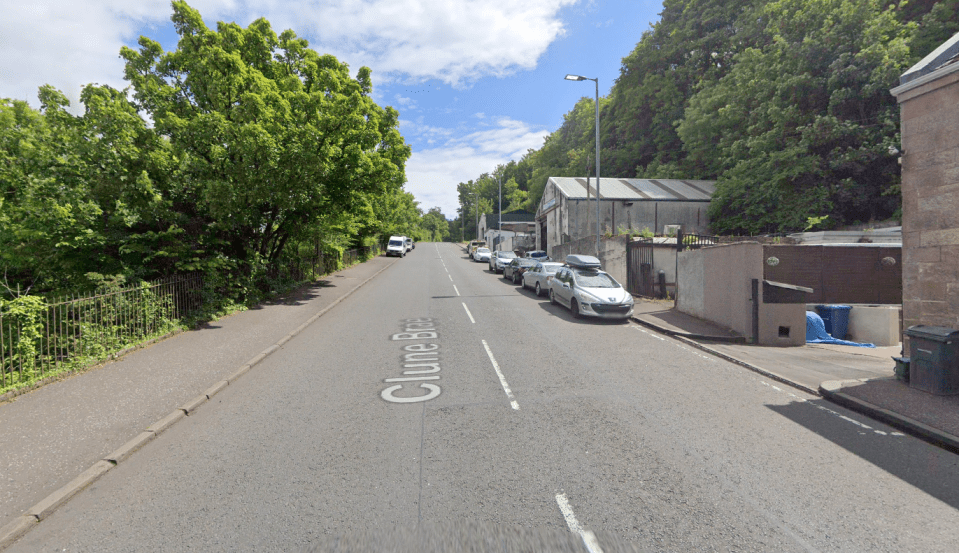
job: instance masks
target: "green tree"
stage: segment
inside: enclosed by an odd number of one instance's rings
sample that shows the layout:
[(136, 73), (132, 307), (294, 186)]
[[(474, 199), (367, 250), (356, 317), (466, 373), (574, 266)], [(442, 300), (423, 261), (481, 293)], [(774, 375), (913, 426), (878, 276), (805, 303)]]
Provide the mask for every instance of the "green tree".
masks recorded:
[(833, 212), (835, 223), (890, 217), (898, 206), (894, 198), (882, 195), (898, 184), (898, 166), (887, 148), (898, 141), (898, 106), (888, 91), (911, 60), (907, 43), (908, 31), (879, 0), (782, 0), (767, 4), (758, 14), (770, 39), (765, 46), (745, 49), (735, 56), (732, 70), (715, 84), (704, 88), (692, 98), (678, 129), (690, 164), (701, 168), (704, 176), (719, 176), (719, 184), (709, 211), (715, 231), (752, 233), (801, 229), (809, 217)]
[(404, 166), (410, 152), (398, 131), (398, 113), (391, 108), (382, 109), (371, 100), (370, 69), (361, 67), (355, 79), (350, 77), (347, 66), (329, 55), (319, 55), (290, 29), (277, 36), (266, 19), (258, 19), (245, 29), (233, 23), (219, 23), (216, 30), (207, 29), (198, 12), (182, 1), (174, 1), (172, 21), (180, 38), (177, 50), (165, 53), (154, 40), (141, 36), (139, 52), (126, 47), (121, 51), (137, 108), (152, 117), (157, 133), (167, 140), (176, 160), (182, 195), (190, 197), (197, 210), (207, 216), (202, 247), (216, 250), (208, 258), (229, 260), (246, 276), (277, 263), (288, 242), (323, 226), (349, 234), (377, 229), (374, 211), (375, 197), (395, 195), (405, 181)]
[(436, 242), (449, 241), (451, 236), (449, 223), (439, 207), (434, 207), (429, 209), (422, 219), (422, 227), (426, 230), (429, 235), (428, 240)]

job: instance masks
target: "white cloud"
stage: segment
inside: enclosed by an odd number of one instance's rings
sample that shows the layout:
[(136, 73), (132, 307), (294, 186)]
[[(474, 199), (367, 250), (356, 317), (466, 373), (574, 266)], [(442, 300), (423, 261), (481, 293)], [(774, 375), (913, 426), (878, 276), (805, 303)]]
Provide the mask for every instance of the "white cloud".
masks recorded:
[[(190, 5), (199, 10), (209, 24), (221, 19), (246, 25), (258, 17), (267, 17), (277, 32), (290, 28), (309, 40), (315, 49), (334, 54), (355, 69), (364, 64), (373, 68), (378, 79), (423, 81), (434, 78), (454, 86), (462, 86), (486, 75), (503, 76), (519, 70), (532, 69), (550, 44), (565, 33), (558, 11), (580, 0), (343, 0), (190, 0)], [(123, 88), (122, 63), (118, 55), (121, 46), (169, 20), (171, 8), (168, 0), (33, 0), (6, 5), (0, 23), (0, 96), (35, 100), (37, 87), (48, 82), (77, 99), (81, 85), (94, 82)]]
[[(76, 104), (82, 86), (91, 83), (107, 84), (121, 89), (127, 84), (123, 79), (123, 64), (119, 54), (122, 45), (136, 40), (142, 34), (149, 34), (149, 28), (167, 22), (171, 13), (169, 0), (32, 0), (4, 6), (0, 23), (0, 96), (26, 100), (35, 105), (37, 89), (43, 84), (51, 84), (65, 93)], [(191, 5), (200, 10), (214, 12), (232, 8), (231, 0), (192, 0)]]
[(399, 106), (407, 109), (414, 110), (418, 107), (416, 101), (411, 98), (396, 94), (395, 97), (396, 102)]
[[(536, 129), (523, 122), (504, 117), (497, 120), (496, 125), (486, 130), (475, 132), (462, 137), (451, 138), (439, 147), (414, 152), (407, 164), (406, 171), (408, 182), (405, 188), (414, 194), (423, 211), (438, 205), (447, 217), (455, 217), (458, 206), (457, 184), (473, 179), (484, 173), (492, 171), (497, 165), (520, 159), (529, 148), (540, 148), (549, 132), (544, 129)], [(438, 135), (443, 133), (438, 129), (429, 129), (433, 134)], [(405, 135), (408, 123), (404, 122), (402, 128)]]
[(522, 69), (532, 69), (551, 43), (565, 33), (564, 27), (558, 16), (560, 10), (580, 0), (414, 0), (324, 0), (320, 2), (286, 2), (281, 9), (289, 15), (285, 20), (297, 23), (296, 27), (311, 29), (306, 35), (313, 42), (344, 59), (370, 66), (374, 71), (415, 80), (436, 79), (454, 86), (460, 86), (486, 75), (505, 76)]

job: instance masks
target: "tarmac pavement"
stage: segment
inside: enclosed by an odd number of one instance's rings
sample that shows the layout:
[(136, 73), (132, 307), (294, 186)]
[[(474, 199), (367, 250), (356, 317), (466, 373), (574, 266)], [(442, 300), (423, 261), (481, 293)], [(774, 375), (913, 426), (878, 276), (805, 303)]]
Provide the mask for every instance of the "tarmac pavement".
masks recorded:
[(959, 453), (959, 396), (938, 396), (914, 389), (896, 378), (894, 357), (901, 354), (900, 346), (869, 348), (824, 344), (808, 344), (798, 347), (772, 347), (747, 344), (742, 336), (718, 325), (675, 310), (672, 301), (637, 300), (633, 318), (636, 322), (781, 382), (832, 401), (951, 451)]

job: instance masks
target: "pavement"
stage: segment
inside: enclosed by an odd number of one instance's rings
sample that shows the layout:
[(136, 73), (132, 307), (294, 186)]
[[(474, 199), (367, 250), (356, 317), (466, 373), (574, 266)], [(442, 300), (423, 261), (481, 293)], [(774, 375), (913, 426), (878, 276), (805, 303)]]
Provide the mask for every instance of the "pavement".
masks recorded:
[[(0, 523), (0, 550), (11, 544), (46, 516), (141, 447), (235, 381), (338, 303), (399, 260), (381, 256), (326, 277), (277, 300), (129, 352), (117, 360), (12, 398), (0, 398)], [(899, 347), (870, 350), (843, 346), (815, 345), (787, 348), (753, 346), (729, 330), (674, 310), (672, 302), (638, 301), (633, 318), (636, 322), (776, 380), (843, 405), (955, 452), (959, 452), (959, 396), (941, 397), (914, 390), (895, 378), (893, 356), (899, 355)]]
[(953, 452), (959, 453), (959, 396), (939, 396), (911, 388), (909, 384), (896, 378), (894, 357), (901, 356), (901, 346), (869, 348), (824, 344), (808, 344), (798, 347), (776, 347), (747, 344), (745, 338), (723, 327), (675, 310), (672, 301), (642, 300), (638, 298), (633, 318), (636, 322), (783, 383), (834, 402)]

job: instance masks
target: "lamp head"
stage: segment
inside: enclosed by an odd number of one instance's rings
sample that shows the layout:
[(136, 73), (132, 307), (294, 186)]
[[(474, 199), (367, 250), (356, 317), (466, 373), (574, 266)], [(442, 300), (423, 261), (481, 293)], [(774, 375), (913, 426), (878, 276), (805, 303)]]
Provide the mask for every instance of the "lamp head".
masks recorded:
[(580, 81), (587, 80), (587, 78), (582, 76), (568, 74), (565, 76), (565, 80), (576, 81)]

